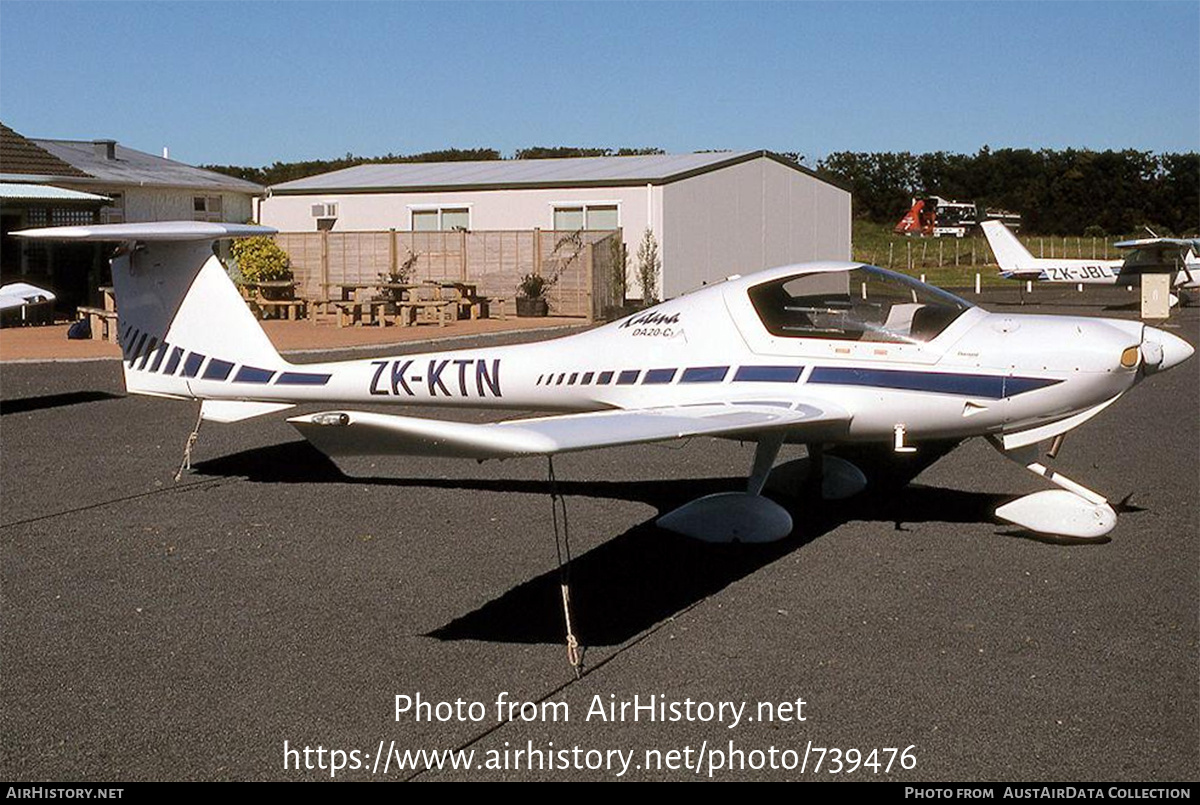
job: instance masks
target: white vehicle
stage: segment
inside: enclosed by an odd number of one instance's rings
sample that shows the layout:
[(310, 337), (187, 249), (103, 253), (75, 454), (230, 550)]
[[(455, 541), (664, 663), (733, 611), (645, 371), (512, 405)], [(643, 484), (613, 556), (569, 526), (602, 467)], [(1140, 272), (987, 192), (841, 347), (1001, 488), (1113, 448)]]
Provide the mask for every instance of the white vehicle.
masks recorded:
[[(128, 392), (202, 401), (203, 418), (229, 423), (311, 402), (334, 406), (288, 420), (326, 454), (413, 454), (485, 459), (532, 456), (707, 435), (757, 442), (746, 490), (703, 497), (659, 518), (659, 526), (708, 541), (765, 541), (783, 538), (793, 529), (789, 512), (760, 494), (783, 442), (805, 443), (816, 458), (828, 444), (882, 442), (899, 453), (921, 448), (923, 441), (986, 436), (997, 450), (1059, 487), (1026, 496), (997, 509), (996, 516), (1032, 530), (1088, 538), (1110, 532), (1117, 516), (1104, 497), (1043, 466), (1038, 443), (1061, 436), (1104, 410), (1144, 378), (1185, 361), (1194, 349), (1181, 338), (1135, 321), (989, 313), (939, 289), (876, 267), (838, 261), (786, 266), (728, 280), (587, 332), (540, 343), (300, 365), (283, 360), (256, 322), (212, 251), (213, 239), (270, 234), (261, 227), (184, 222), (88, 226), (26, 231), (21, 236), (122, 242), (112, 264)], [(354, 403), (485, 407), (549, 411), (551, 415), (487, 424), (461, 423), (355, 410)], [(822, 489), (826, 497), (845, 497), (863, 490), (867, 480), (854, 464), (829, 456), (823, 461)]]
[(1192, 289), (1200, 287), (1200, 261), (1196, 257), (1194, 240), (1152, 238), (1120, 242), (1116, 246), (1131, 250), (1126, 258), (1111, 260), (1052, 258), (1034, 258), (1005, 225), (998, 221), (986, 221), (981, 226), (1005, 278), (1057, 283), (1114, 285), (1138, 283), (1144, 269), (1151, 266), (1180, 265), (1172, 280), (1173, 289)]

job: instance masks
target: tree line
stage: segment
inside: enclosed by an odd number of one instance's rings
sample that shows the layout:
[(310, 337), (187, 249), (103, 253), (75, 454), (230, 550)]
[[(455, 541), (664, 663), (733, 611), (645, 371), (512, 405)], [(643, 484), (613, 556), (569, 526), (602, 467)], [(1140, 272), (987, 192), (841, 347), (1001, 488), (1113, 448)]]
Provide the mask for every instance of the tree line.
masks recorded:
[[(883, 225), (898, 222), (915, 196), (932, 195), (1020, 213), (1025, 234), (1106, 236), (1137, 232), (1147, 225), (1161, 235), (1196, 234), (1200, 227), (1200, 153), (1156, 153), (1127, 149), (1121, 151), (1000, 149), (994, 151), (985, 146), (975, 154), (887, 152), (834, 152), (818, 163), (817, 172), (851, 189), (855, 217)], [(493, 148), (457, 149), (453, 148), (406, 155), (390, 153), (368, 158), (351, 154), (336, 159), (273, 163), (262, 167), (207, 165), (201, 167), (267, 186), (363, 164), (498, 160), (506, 158)], [(660, 148), (595, 148), (535, 146), (514, 151), (513, 159), (643, 155), (666, 153)], [(799, 163), (805, 157), (789, 152), (783, 157)]]
[(821, 160), (817, 169), (852, 189), (854, 216), (881, 224), (895, 223), (908, 211), (913, 196), (938, 195), (949, 200), (966, 201), (1022, 214), (1022, 231), (1028, 234), (1101, 236), (1134, 233), (1148, 225), (1161, 236), (1195, 234), (1200, 227), (1200, 155), (1194, 152), (1157, 154), (1129, 149), (1118, 151), (1001, 149), (993, 151), (985, 147), (975, 154), (886, 152), (836, 152)]
[[(500, 160), (504, 158), (498, 150), (489, 148), (461, 149), (450, 148), (407, 155), (389, 153), (381, 156), (365, 157), (347, 153), (344, 157), (325, 160), (314, 160), (294, 162), (275, 162), (271, 165), (259, 167), (224, 165), (202, 165), (198, 167), (267, 186), (365, 164), (470, 161)], [(536, 146), (516, 150), (513, 159), (546, 159), (550, 158), (645, 155), (666, 153), (660, 148), (593, 148)]]

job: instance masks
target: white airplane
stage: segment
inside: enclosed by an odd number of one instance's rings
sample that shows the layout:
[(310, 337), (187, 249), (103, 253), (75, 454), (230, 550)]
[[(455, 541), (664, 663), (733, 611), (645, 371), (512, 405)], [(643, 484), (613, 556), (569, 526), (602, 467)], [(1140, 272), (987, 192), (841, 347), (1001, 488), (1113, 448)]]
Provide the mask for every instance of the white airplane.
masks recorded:
[(1059, 283), (1111, 285), (1136, 283), (1145, 268), (1155, 266), (1179, 266), (1172, 280), (1172, 288), (1179, 290), (1200, 288), (1200, 260), (1196, 255), (1196, 240), (1151, 238), (1119, 242), (1116, 247), (1132, 250), (1126, 258), (1111, 260), (1064, 258), (1037, 258), (1032, 256), (1011, 231), (1000, 221), (985, 221), (981, 226), (1005, 278)]
[(18, 282), (0, 286), (0, 310), (6, 310), (52, 303), (57, 298), (53, 292), (24, 282)]
[[(288, 420), (312, 443), (327, 454), (410, 454), (487, 459), (532, 456), (700, 436), (728, 437), (757, 443), (746, 491), (705, 496), (659, 518), (659, 526), (707, 541), (766, 541), (783, 538), (793, 529), (788, 511), (760, 494), (783, 442), (807, 444), (816, 459), (827, 444), (883, 442), (899, 453), (919, 449), (923, 441), (985, 436), (998, 451), (1059, 487), (1025, 496), (996, 510), (997, 517), (1035, 531), (1087, 538), (1110, 532), (1117, 517), (1105, 498), (1041, 464), (1038, 443), (1059, 437), (1106, 409), (1145, 377), (1184, 362), (1194, 351), (1182, 338), (1135, 321), (989, 313), (939, 289), (876, 267), (844, 262), (820, 262), (770, 269), (708, 287), (587, 332), (539, 343), (302, 365), (291, 364), (279, 355), (241, 299), (211, 247), (215, 239), (271, 234), (265, 227), (182, 222), (64, 227), (16, 233), (26, 237), (119, 241), (111, 269), (118, 301), (126, 387), (132, 393), (201, 401), (202, 418), (229, 423), (307, 403), (334, 403), (337, 407)], [(354, 403), (483, 407), (547, 411), (550, 415), (480, 425), (354, 410)], [(845, 497), (863, 490), (867, 481), (857, 466), (830, 456), (818, 464), (825, 497)]]

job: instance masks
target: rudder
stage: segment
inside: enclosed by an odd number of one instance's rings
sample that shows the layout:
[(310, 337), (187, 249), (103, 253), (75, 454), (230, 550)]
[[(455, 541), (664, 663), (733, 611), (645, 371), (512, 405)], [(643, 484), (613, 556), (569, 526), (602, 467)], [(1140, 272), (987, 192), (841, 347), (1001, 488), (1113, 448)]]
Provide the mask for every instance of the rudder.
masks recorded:
[(112, 273), (118, 309), (126, 385), (128, 392), (198, 399), (226, 394), (212, 394), (204, 381), (226, 382), (237, 366), (240, 377), (253, 379), (278, 370), (285, 365), (230, 280), (208, 241), (145, 241), (112, 259)]
[(1036, 270), (1036, 259), (1029, 253), (1012, 232), (1001, 221), (984, 221), (981, 226), (1002, 272), (1009, 273)]

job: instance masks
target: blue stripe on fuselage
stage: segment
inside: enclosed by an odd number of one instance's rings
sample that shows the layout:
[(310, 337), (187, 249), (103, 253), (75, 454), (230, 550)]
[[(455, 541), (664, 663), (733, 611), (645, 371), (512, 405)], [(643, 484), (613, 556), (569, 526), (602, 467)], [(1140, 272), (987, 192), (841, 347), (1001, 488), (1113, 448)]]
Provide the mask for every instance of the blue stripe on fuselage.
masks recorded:
[(840, 367), (815, 367), (812, 372), (808, 383), (858, 386), (979, 397), (991, 399), (1000, 399), (1054, 385), (1063, 381), (1057, 379), (914, 371), (910, 370), (892, 370)]

